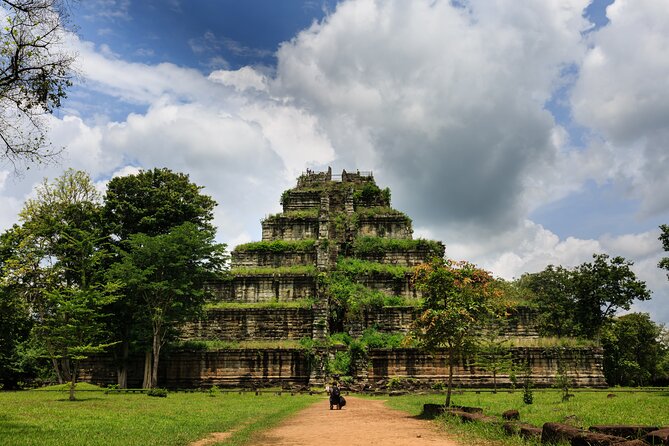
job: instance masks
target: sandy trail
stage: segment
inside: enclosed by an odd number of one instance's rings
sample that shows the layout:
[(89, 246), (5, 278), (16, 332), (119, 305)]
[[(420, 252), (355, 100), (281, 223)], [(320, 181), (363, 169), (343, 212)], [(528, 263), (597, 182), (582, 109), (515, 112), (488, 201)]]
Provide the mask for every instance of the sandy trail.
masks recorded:
[(382, 401), (356, 398), (350, 396), (344, 409), (330, 411), (327, 399), (315, 404), (303, 410), (273, 429), (264, 433), (252, 444), (256, 446), (281, 446), (333, 444), (361, 446), (374, 445), (390, 445), (401, 446), (408, 445), (461, 446), (438, 431), (436, 425), (428, 421), (414, 418), (405, 413), (386, 407)]

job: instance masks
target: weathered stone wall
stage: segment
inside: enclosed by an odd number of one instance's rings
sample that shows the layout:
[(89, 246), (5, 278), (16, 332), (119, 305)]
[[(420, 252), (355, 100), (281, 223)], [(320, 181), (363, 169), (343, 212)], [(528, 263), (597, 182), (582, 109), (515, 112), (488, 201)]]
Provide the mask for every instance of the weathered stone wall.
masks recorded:
[[(409, 331), (411, 324), (419, 312), (417, 307), (393, 306), (366, 310), (360, 320), (351, 321), (345, 328), (352, 336), (359, 336), (364, 329), (375, 327), (380, 332), (392, 333), (405, 333)], [(512, 310), (511, 314), (495, 328), (498, 336), (513, 338), (538, 338), (536, 323), (536, 310), (525, 307), (520, 307)]]
[(289, 190), (284, 196), (282, 203), (284, 212), (309, 210), (319, 208), (321, 201), (321, 191), (311, 191)]
[(317, 217), (311, 218), (286, 218), (276, 217), (278, 218), (267, 219), (262, 221), (262, 241), (284, 240), (289, 241), (309, 239), (316, 239), (318, 235), (319, 222)]
[(403, 217), (393, 216), (375, 215), (377, 216), (360, 216), (358, 223), (358, 231), (357, 236), (368, 237), (381, 237), (399, 239), (411, 239), (413, 231), (410, 222)]
[[(439, 352), (429, 355), (414, 349), (379, 349), (370, 351), (368, 377), (371, 382), (397, 377), (404, 378), (413, 378), (428, 382), (445, 382), (448, 377), (448, 357), (445, 351)], [(562, 351), (562, 361), (575, 386), (601, 387), (606, 385), (603, 373), (601, 348), (571, 348)], [(557, 355), (549, 350), (539, 347), (511, 348), (515, 362), (529, 364), (532, 371), (532, 380), (536, 386), (551, 386), (558, 372), (558, 362)], [(492, 375), (473, 366), (471, 360), (466, 363), (459, 361), (454, 373), (454, 382), (456, 386), (469, 387), (492, 387)], [(511, 385), (507, 375), (501, 374), (496, 377), (499, 385)]]
[(434, 255), (430, 249), (425, 249), (398, 251), (390, 251), (378, 254), (372, 254), (356, 255), (356, 257), (363, 260), (386, 264), (391, 264), (399, 266), (403, 266), (412, 267), (430, 261)]
[[(192, 388), (209, 387), (213, 385), (232, 387), (268, 386), (277, 385), (304, 385), (308, 383), (310, 372), (310, 363), (305, 352), (299, 349), (231, 349), (215, 351), (170, 352), (164, 355), (159, 364), (159, 386), (169, 388)], [(82, 363), (80, 380), (103, 386), (116, 383), (116, 369), (111, 358), (108, 356), (92, 358)], [(140, 388), (142, 383), (143, 369), (143, 361), (139, 358), (134, 358), (128, 370), (128, 387), (133, 388)]]
[(538, 338), (539, 336), (537, 321), (539, 314), (538, 310), (527, 307), (517, 307), (512, 309), (505, 322), (501, 327), (501, 336), (512, 337)]
[(373, 275), (361, 275), (356, 277), (356, 281), (369, 288), (391, 295), (400, 296), (408, 298), (419, 298), (420, 294), (416, 290), (411, 283), (411, 275), (407, 274), (404, 278), (396, 278), (390, 275), (375, 274)]
[(231, 256), (231, 264), (232, 268), (243, 267), (247, 268), (262, 267), (274, 267), (272, 268), (308, 265), (316, 265), (316, 249), (311, 251), (291, 252), (256, 252), (232, 251)]
[(276, 275), (267, 275), (241, 276), (235, 276), (232, 280), (207, 284), (214, 295), (212, 301), (251, 303), (255, 302), (284, 301), (312, 298), (316, 296), (316, 282), (314, 276), (306, 275), (292, 275), (288, 274)]
[(201, 320), (188, 323), (181, 327), (179, 337), (184, 340), (218, 340), (233, 341), (256, 340), (298, 340), (304, 337), (312, 337), (313, 311), (309, 308), (244, 308), (242, 309), (209, 309)]
[(360, 320), (355, 320), (347, 321), (344, 328), (351, 336), (360, 336), (365, 329), (372, 328), (384, 333), (407, 333), (409, 330), (418, 310), (414, 307), (385, 307), (377, 309), (369, 309), (364, 312)]

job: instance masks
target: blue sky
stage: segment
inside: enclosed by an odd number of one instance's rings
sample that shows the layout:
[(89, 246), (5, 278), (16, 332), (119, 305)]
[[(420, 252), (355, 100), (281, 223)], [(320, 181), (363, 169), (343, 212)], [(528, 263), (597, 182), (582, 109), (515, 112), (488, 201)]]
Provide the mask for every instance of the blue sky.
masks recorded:
[(506, 279), (543, 269), (547, 264), (578, 265), (600, 251), (634, 260), (636, 273), (654, 290), (653, 301), (635, 306), (635, 310), (651, 312), (653, 319), (669, 323), (669, 281), (656, 265), (662, 254), (657, 225), (669, 222), (669, 89), (665, 88), (669, 72), (669, 13), (663, 0), (551, 0), (521, 3), (516, 0), (416, 1), (353, 0), (339, 1), (89, 0), (72, 5), (72, 21), (78, 32), (67, 40), (78, 58), (80, 76), (70, 96), (51, 121), (53, 142), (67, 148), (59, 165), (34, 167), (19, 177), (0, 169), (0, 227), (9, 227), (36, 183), (71, 166), (89, 171), (102, 188), (110, 177), (162, 165), (187, 173), (219, 202), (216, 218), (220, 240), (232, 245), (260, 238), (259, 218), (279, 210), (279, 192), (293, 185), (295, 177), (305, 169), (372, 169), (379, 184), (392, 188), (394, 206), (413, 216), (415, 235), (443, 240), (451, 257), (470, 259)]

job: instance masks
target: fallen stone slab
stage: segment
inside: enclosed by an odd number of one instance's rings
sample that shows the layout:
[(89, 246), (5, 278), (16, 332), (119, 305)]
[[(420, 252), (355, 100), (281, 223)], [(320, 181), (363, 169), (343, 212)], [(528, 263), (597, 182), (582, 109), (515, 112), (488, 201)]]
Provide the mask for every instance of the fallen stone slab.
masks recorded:
[(520, 419), (520, 415), (518, 410), (512, 409), (506, 411), (502, 413), (502, 418), (506, 420), (518, 420)]
[(453, 405), (448, 408), (448, 410), (455, 410), (464, 412), (469, 413), (483, 413), (483, 409), (479, 407), (461, 406), (457, 406)]
[(542, 428), (530, 425), (520, 425), (519, 436), (525, 439), (541, 439), (542, 435)]
[(669, 428), (664, 428), (650, 432), (643, 437), (644, 441), (653, 445), (669, 445)]
[(442, 415), (445, 411), (446, 407), (442, 404), (436, 404), (428, 403), (423, 405), (423, 409), (422, 416), (427, 417), (433, 418)]
[(583, 432), (570, 439), (571, 446), (612, 446), (627, 441), (625, 438), (596, 432)]
[(574, 427), (570, 425), (559, 423), (553, 423), (549, 422), (544, 424), (542, 429), (541, 442), (543, 444), (555, 444), (563, 441), (570, 442), (570, 440), (585, 431)]
[(660, 429), (659, 427), (655, 426), (631, 425), (596, 425), (589, 428), (590, 431), (595, 432), (622, 437), (629, 439), (638, 439), (651, 432)]

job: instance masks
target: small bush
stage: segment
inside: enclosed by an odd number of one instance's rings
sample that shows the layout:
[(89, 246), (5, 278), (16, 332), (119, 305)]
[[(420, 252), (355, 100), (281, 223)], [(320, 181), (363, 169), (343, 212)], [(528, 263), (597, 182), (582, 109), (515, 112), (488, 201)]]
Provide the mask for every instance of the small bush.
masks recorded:
[(220, 389), (218, 386), (214, 385), (208, 389), (208, 395), (211, 397), (215, 397), (220, 393)]
[(154, 389), (149, 389), (146, 394), (147, 396), (154, 397), (159, 397), (163, 398), (167, 397), (168, 393), (169, 392), (165, 389), (157, 388), (152, 388)]

